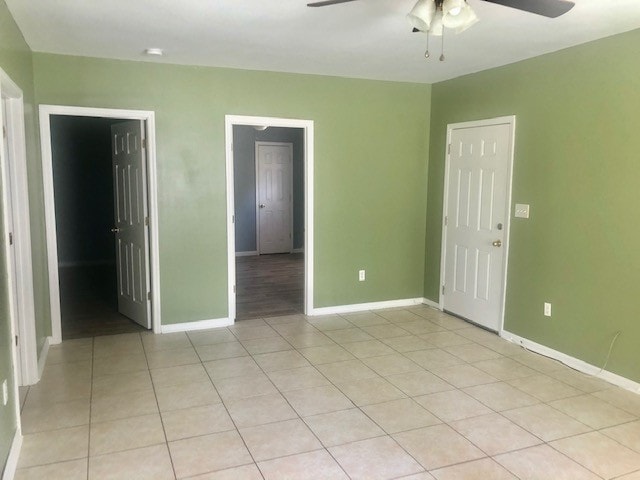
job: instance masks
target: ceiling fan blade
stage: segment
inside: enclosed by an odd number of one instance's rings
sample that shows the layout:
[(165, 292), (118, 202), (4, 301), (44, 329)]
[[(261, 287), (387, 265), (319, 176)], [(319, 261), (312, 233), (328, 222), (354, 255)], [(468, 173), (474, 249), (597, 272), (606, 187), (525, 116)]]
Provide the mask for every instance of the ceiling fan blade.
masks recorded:
[(323, 0), (325, 1), (320, 1), (307, 4), (308, 7), (320, 7), (350, 2), (354, 1), (356, 0)]
[(568, 12), (575, 5), (573, 2), (564, 0), (483, 0), (485, 1), (540, 15), (551, 18), (556, 18)]

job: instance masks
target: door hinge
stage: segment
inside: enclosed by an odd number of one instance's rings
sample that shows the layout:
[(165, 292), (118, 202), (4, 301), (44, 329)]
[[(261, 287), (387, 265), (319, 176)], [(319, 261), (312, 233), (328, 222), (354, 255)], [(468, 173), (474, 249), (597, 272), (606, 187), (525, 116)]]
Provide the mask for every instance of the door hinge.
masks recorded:
[(18, 339), (18, 335), (15, 335), (15, 345), (17, 348), (19, 340)]
[(445, 292), (445, 285), (442, 285), (442, 293), (444, 296)]
[(149, 290), (147, 297), (149, 301), (152, 299), (152, 294)]
[(6, 128), (3, 124), (3, 138), (7, 138), (7, 133)]
[(235, 215), (232, 215), (232, 223), (235, 223)]
[(233, 285), (233, 292), (235, 295), (236, 291), (236, 285)]
[(9, 232), (9, 244), (10, 246), (13, 245), (13, 233), (11, 232)]
[(149, 226), (149, 218), (147, 215), (145, 218), (145, 226)]
[(147, 147), (147, 140), (148, 139), (144, 138), (143, 137), (142, 144), (143, 149), (146, 149)]
[(447, 226), (448, 224), (448, 216), (445, 216), (444, 219), (444, 225)]
[(451, 152), (451, 144), (449, 143), (447, 147), (447, 154), (450, 154)]

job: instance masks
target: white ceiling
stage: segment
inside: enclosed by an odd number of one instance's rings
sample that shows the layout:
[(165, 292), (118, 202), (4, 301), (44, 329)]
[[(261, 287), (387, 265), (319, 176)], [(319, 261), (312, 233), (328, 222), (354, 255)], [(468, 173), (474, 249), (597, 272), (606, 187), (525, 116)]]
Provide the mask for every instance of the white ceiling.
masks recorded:
[[(5, 0), (32, 51), (106, 58), (303, 73), (409, 82), (432, 83), (466, 74), (499, 66), (640, 27), (640, 0), (575, 0), (576, 6), (568, 13), (556, 19), (550, 19), (478, 0), (468, 0), (481, 21), (462, 34), (444, 36), (446, 62), (439, 62), (440, 38), (431, 37), (432, 56), (427, 62), (424, 58), (426, 35), (412, 32), (405, 17), (415, 0), (363, 0), (321, 8), (307, 8), (305, 0)], [(161, 58), (152, 58), (142, 54), (149, 47), (163, 48), (167, 54)]]

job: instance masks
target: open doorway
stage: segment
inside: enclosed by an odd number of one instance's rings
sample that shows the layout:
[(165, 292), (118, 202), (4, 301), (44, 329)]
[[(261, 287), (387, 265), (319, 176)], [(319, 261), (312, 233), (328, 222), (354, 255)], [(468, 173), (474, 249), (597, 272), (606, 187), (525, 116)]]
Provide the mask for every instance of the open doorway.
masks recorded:
[(153, 112), (141, 112), (68, 107), (41, 106), (41, 132), (43, 140), (43, 162), (53, 343), (68, 339), (140, 331), (158, 327), (154, 295), (157, 291), (157, 242), (155, 186), (155, 168), (153, 144)]
[(235, 125), (233, 131), (236, 274), (236, 320), (242, 320), (304, 313), (304, 129), (293, 128)]
[(313, 121), (265, 117), (230, 116), (226, 117), (228, 246), (229, 260), (229, 321), (294, 314), (312, 314), (313, 306)]
[[(61, 314), (63, 339), (83, 338), (109, 334), (138, 332), (147, 329), (146, 313), (138, 316), (127, 311), (122, 299), (130, 298), (130, 302), (146, 304), (146, 290), (141, 284), (148, 283), (148, 273), (144, 267), (134, 274), (140, 278), (132, 280), (128, 271), (134, 272), (130, 265), (144, 265), (144, 260), (129, 262), (127, 256), (145, 249), (144, 242), (135, 249), (123, 244), (116, 218), (131, 213), (131, 201), (137, 202), (135, 193), (141, 172), (131, 171), (132, 180), (121, 173), (132, 169), (128, 164), (122, 168), (118, 163), (118, 147), (112, 139), (129, 121), (125, 119), (60, 115), (52, 115), (51, 120), (51, 140)], [(129, 222), (127, 227), (132, 228), (138, 223), (144, 225), (144, 218), (137, 223)], [(144, 204), (132, 209), (144, 214)], [(134, 139), (126, 148), (136, 147)]]

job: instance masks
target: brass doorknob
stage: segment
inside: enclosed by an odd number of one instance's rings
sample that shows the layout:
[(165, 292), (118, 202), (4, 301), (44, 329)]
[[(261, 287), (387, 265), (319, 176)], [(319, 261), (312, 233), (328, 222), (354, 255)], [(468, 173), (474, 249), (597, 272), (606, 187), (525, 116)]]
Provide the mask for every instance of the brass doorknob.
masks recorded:
[(501, 240), (496, 240), (492, 242), (492, 245), (496, 247), (501, 247), (502, 245), (502, 244)]
[(265, 204), (261, 204), (260, 203), (259, 208), (264, 208), (267, 206)]

